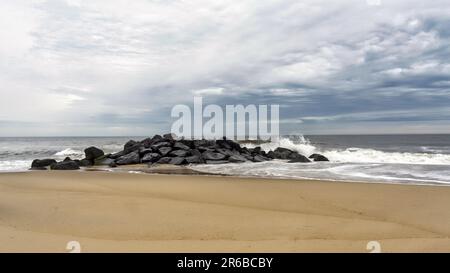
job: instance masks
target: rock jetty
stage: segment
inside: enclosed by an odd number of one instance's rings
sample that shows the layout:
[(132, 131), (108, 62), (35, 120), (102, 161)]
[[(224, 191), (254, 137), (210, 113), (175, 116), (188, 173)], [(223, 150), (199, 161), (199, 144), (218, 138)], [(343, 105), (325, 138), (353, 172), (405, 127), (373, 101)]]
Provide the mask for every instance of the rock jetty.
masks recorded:
[(272, 151), (266, 152), (261, 147), (249, 148), (243, 147), (237, 142), (224, 138), (220, 140), (194, 140), (178, 139), (172, 134), (167, 134), (162, 136), (158, 135), (139, 141), (131, 140), (126, 143), (121, 151), (111, 154), (106, 154), (100, 149), (96, 147), (89, 147), (84, 150), (85, 158), (78, 160), (73, 160), (67, 157), (64, 161), (58, 162), (53, 159), (37, 159), (32, 162), (31, 170), (44, 170), (49, 167), (52, 170), (77, 170), (81, 167), (98, 166), (108, 166), (113, 168), (121, 165), (144, 164), (168, 164), (177, 165), (200, 164), (219, 164), (253, 162), (263, 162), (275, 159), (286, 160), (290, 163), (307, 163), (312, 161), (329, 161), (325, 156), (318, 154), (314, 154), (308, 157), (302, 155), (295, 151), (285, 148), (279, 147)]

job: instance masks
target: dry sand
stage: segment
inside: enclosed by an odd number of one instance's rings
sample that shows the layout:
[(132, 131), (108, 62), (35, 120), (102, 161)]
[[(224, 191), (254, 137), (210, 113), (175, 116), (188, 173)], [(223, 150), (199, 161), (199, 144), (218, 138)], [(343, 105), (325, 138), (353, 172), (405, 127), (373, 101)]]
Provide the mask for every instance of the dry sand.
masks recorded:
[(42, 172), (8, 173), (0, 174), (0, 252), (66, 252), (67, 241), (79, 241), (83, 252), (309, 252), (368, 252), (365, 247), (369, 241), (380, 241), (382, 252), (450, 251), (450, 187), (393, 185), (310, 181), (255, 179), (209, 176), (193, 176), (92, 172), (42, 171)]

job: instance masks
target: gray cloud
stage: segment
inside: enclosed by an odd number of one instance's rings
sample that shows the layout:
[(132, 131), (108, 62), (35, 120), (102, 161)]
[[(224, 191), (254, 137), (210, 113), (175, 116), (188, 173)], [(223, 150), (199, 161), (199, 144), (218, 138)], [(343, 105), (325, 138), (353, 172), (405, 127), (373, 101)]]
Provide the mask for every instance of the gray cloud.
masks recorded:
[(170, 126), (170, 108), (177, 103), (191, 103), (194, 95), (203, 95), (205, 103), (230, 104), (281, 104), (282, 133), (365, 133), (367, 127), (384, 132), (418, 132), (421, 128), (429, 132), (450, 132), (445, 125), (450, 113), (446, 107), (450, 102), (450, 33), (448, 29), (450, 9), (446, 1), (382, 1), (382, 6), (371, 6), (364, 0), (330, 1), (217, 1), (195, 0), (181, 1), (69, 0), (63, 1), (49, 0), (19, 1), (3, 1), (0, 5), (0, 61), (0, 83), (2, 87), (2, 99), (0, 103), (0, 120), (13, 120), (17, 123), (2, 123), (0, 135), (107, 135), (145, 135), (168, 130)]

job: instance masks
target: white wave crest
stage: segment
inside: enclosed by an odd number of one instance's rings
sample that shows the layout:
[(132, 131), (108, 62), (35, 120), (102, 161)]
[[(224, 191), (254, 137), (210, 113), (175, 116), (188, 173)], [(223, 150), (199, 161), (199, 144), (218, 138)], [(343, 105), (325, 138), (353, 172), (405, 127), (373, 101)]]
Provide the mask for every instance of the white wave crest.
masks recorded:
[(257, 146), (260, 146), (264, 151), (268, 152), (277, 148), (280, 147), (286, 148), (308, 156), (312, 154), (317, 152), (318, 148), (311, 144), (309, 140), (302, 136), (300, 136), (299, 140), (295, 141), (299, 143), (297, 143), (287, 138), (281, 138), (277, 141), (268, 143), (264, 143), (260, 145), (250, 144), (244, 144), (243, 146), (247, 147), (248, 148), (253, 148)]
[(331, 161), (346, 163), (373, 163), (414, 164), (443, 165), (450, 164), (450, 155), (446, 154), (417, 153), (384, 152), (372, 149), (348, 148), (350, 149), (325, 151), (324, 155), (328, 157)]
[(56, 156), (83, 156), (84, 154), (84, 152), (79, 150), (75, 150), (70, 148), (68, 148), (54, 154)]
[(19, 171), (24, 171), (29, 169), (31, 165), (32, 160), (13, 160), (9, 161), (0, 161), (0, 172)]

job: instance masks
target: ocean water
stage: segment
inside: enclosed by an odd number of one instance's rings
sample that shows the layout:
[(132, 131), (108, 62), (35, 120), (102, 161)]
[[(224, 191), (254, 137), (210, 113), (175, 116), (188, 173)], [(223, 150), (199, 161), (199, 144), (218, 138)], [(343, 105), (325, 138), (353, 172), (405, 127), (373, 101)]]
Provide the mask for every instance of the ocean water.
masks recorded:
[[(285, 136), (275, 143), (268, 143), (260, 145), (266, 152), (279, 147), (289, 148), (307, 156), (317, 152), (329, 158), (331, 162), (314, 162), (309, 164), (299, 163), (287, 163), (283, 161), (275, 160), (270, 162), (217, 165), (203, 165), (193, 167), (197, 170), (223, 174), (268, 177), (319, 179), (349, 181), (392, 183), (429, 184), (450, 185), (450, 135), (365, 135), (341, 136), (330, 135), (326, 136)], [(244, 146), (251, 148), (256, 145), (248, 144)]]
[[(246, 176), (319, 179), (353, 181), (422, 184), (433, 184), (450, 185), (450, 135), (390, 135), (336, 136), (285, 136), (275, 143), (267, 143), (260, 145), (266, 151), (280, 147), (289, 148), (307, 156), (314, 153), (321, 153), (329, 158), (331, 162), (315, 162), (310, 164), (298, 163), (289, 164), (283, 161), (275, 160), (271, 162), (216, 165), (201, 165), (191, 166), (193, 169), (215, 173)], [(40, 158), (53, 158), (61, 160), (68, 156), (74, 159), (79, 159), (83, 157), (83, 150), (89, 146), (96, 146), (102, 148), (106, 153), (119, 151), (129, 139), (141, 140), (146, 137), (50, 137), (46, 138), (0, 138), (0, 171), (23, 171), (28, 169), (33, 159)], [(245, 144), (248, 148), (255, 147), (251, 144)]]

